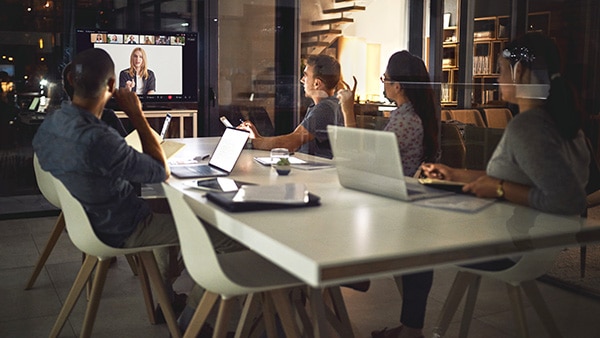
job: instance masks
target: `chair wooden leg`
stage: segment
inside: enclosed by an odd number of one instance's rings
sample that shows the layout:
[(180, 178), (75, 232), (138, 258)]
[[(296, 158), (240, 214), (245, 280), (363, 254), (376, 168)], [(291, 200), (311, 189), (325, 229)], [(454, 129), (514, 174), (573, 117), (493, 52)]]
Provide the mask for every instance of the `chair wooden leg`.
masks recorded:
[(212, 309), (217, 301), (220, 297), (219, 295), (208, 291), (205, 291), (190, 321), (189, 325), (184, 334), (184, 338), (193, 338), (197, 337), (200, 331)]
[(58, 217), (46, 244), (43, 250), (25, 287), (25, 290), (28, 290), (32, 288), (47, 260), (49, 256), (56, 244), (60, 236), (65, 228), (65, 222), (63, 213), (61, 212)]
[(134, 276), (138, 276), (137, 265), (139, 264), (137, 264), (135, 255), (125, 255), (127, 261), (131, 269)]
[(468, 333), (473, 316), (476, 301), (479, 290), (481, 280), (481, 276), (472, 274), (472, 280), (468, 289), (466, 300), (460, 327), (459, 336), (464, 338), (468, 337)]
[(221, 300), (215, 325), (213, 336), (215, 338), (226, 338), (228, 330), (229, 318), (230, 318), (233, 307), (236, 303), (237, 298), (233, 297), (231, 298), (223, 299)]
[(151, 324), (154, 325), (156, 324), (156, 316), (154, 308), (154, 301), (150, 284), (147, 272), (145, 268), (141, 259), (137, 254), (136, 257), (131, 257), (132, 261), (136, 264), (135, 271), (137, 271), (145, 303), (147, 313)]
[(270, 297), (269, 293), (265, 292), (261, 294), (262, 300), (263, 318), (265, 325), (265, 330), (268, 338), (277, 338), (278, 334), (277, 333), (277, 327), (275, 317), (276, 319), (276, 313), (272, 297)]
[(306, 288), (297, 287), (292, 290), (291, 295), (292, 302), (296, 310), (296, 314), (302, 325), (304, 336), (308, 337), (312, 337), (312, 326), (311, 322), (306, 306), (306, 300), (307, 292)]
[(311, 311), (312, 324), (313, 334), (315, 338), (320, 338), (329, 336), (327, 316), (322, 292), (320, 289), (310, 288), (309, 293), (309, 299)]
[(521, 282), (521, 287), (533, 306), (549, 334), (550, 337), (557, 338), (562, 337), (560, 331), (554, 321), (552, 315), (549, 310), (546, 303), (543, 298), (535, 281), (531, 281)]
[(141, 252), (139, 255), (146, 270), (154, 291), (156, 292), (159, 305), (161, 308), (171, 335), (173, 338), (177, 338), (181, 337), (181, 333), (177, 324), (177, 320), (174, 313), (167, 291), (166, 287), (162, 279), (155, 259), (153, 253), (149, 251), (150, 252)]
[(586, 247), (585, 245), (580, 247), (580, 277), (583, 278), (585, 277), (586, 260), (587, 252), (587, 245)]
[(513, 313), (517, 331), (521, 337), (525, 338), (529, 337), (529, 333), (525, 316), (520, 287), (506, 284)]
[(87, 256), (81, 267), (70, 291), (53, 326), (49, 335), (50, 338), (54, 338), (58, 336), (81, 294), (81, 293), (94, 269), (98, 261), (98, 259), (94, 256)]
[(328, 319), (333, 328), (337, 331), (340, 337), (354, 337), (350, 321), (341, 292), (339, 287), (332, 287), (324, 289), (324, 292), (330, 297), (332, 309), (333, 311), (327, 308), (325, 309), (327, 314)]
[(456, 275), (450, 290), (441, 311), (435, 328), (436, 334), (443, 338), (448, 328), (450, 322), (455, 314), (458, 307), (468, 287), (473, 280), (474, 275), (466, 272), (459, 271)]
[(277, 289), (279, 290), (274, 290), (269, 293), (273, 301), (286, 335), (286, 337), (290, 338), (297, 337), (301, 337), (301, 333), (299, 328), (298, 328), (290, 296), (291, 289)]
[(106, 278), (109, 266), (110, 266), (110, 259), (99, 261), (96, 269), (89, 301), (87, 307), (80, 335), (80, 337), (85, 338), (91, 337), (91, 334), (95, 320)]
[(248, 294), (245, 299), (239, 322), (238, 323), (236, 330), (235, 338), (249, 338), (260, 327), (259, 323), (262, 323), (262, 317), (260, 305), (260, 294)]

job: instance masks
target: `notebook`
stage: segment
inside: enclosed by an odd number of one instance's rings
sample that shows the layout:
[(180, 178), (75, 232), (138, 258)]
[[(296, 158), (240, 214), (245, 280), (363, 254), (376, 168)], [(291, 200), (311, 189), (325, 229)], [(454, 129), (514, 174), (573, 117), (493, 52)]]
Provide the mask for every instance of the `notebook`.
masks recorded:
[(226, 128), (215, 149), (210, 158), (209, 164), (189, 165), (171, 167), (171, 173), (175, 176), (181, 178), (191, 178), (208, 177), (227, 176), (232, 171), (244, 148), (249, 137), (249, 132), (240, 129), (230, 128)]
[[(169, 140), (165, 140), (164, 137), (171, 121), (171, 115), (167, 114), (164, 122), (162, 128), (161, 133), (159, 136), (161, 140), (161, 146), (164, 152), (167, 159), (171, 158), (176, 153), (186, 145), (182, 143)], [(133, 130), (132, 132), (125, 137), (126, 142), (132, 147), (139, 152), (143, 152), (141, 141), (138, 134), (137, 130)], [(152, 128), (152, 132), (156, 133)]]
[(329, 125), (328, 132), (340, 183), (344, 187), (405, 201), (446, 196), (453, 193), (432, 188), (419, 184), (415, 178), (404, 176), (396, 136), (393, 132), (354, 128), (348, 128)]

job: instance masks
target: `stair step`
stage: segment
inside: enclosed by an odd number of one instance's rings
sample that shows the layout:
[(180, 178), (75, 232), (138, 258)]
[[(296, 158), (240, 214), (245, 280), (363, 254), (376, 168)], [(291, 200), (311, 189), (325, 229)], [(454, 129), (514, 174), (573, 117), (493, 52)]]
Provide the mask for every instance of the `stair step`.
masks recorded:
[(342, 34), (342, 30), (336, 29), (329, 29), (327, 30), (322, 30), (310, 31), (301, 33), (301, 36), (305, 38), (309, 37), (313, 37), (325, 35), (337, 35)]
[(341, 13), (353, 11), (363, 11), (367, 8), (365, 6), (361, 6), (353, 5), (352, 6), (342, 7), (337, 8), (325, 9), (323, 11), (324, 14)]
[(310, 23), (313, 25), (329, 25), (333, 24), (350, 23), (354, 22), (355, 21), (351, 18), (348, 18), (343, 17), (339, 18), (329, 19), (313, 21)]
[(332, 42), (320, 41), (312, 41), (308, 42), (302, 42), (301, 45), (302, 48), (307, 47), (326, 47), (330, 45), (331, 43)]

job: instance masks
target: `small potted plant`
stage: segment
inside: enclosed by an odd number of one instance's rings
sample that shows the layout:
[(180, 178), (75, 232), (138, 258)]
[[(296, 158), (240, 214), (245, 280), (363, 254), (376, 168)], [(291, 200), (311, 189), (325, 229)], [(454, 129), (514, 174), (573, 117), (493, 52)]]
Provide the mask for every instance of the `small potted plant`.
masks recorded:
[(274, 166), (276, 170), (279, 175), (287, 175), (289, 174), (291, 170), (291, 166), (288, 158), (281, 158)]

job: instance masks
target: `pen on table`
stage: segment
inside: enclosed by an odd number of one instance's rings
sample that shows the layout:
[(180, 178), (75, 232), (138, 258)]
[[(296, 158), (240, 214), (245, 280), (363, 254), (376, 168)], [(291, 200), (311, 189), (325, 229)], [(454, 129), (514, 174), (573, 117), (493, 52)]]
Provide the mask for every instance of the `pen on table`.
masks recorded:
[(202, 161), (208, 159), (210, 156), (210, 154), (205, 154), (207, 155), (201, 155), (194, 158), (194, 160), (198, 161)]

